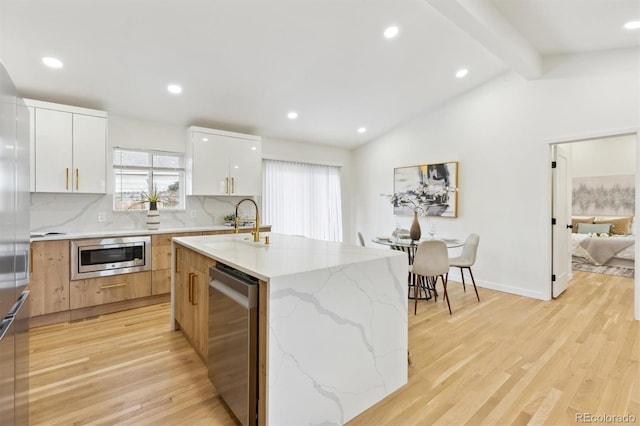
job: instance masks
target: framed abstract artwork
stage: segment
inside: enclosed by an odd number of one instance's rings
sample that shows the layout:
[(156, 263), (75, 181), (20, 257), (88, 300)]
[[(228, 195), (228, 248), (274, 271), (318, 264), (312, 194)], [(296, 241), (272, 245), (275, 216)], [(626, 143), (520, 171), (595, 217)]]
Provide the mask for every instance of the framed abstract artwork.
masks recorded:
[(458, 189), (458, 162), (447, 162), (445, 163), (428, 164), (394, 168), (394, 193), (392, 200), (395, 215), (412, 215), (415, 210), (427, 216), (457, 217), (458, 209), (457, 193)]

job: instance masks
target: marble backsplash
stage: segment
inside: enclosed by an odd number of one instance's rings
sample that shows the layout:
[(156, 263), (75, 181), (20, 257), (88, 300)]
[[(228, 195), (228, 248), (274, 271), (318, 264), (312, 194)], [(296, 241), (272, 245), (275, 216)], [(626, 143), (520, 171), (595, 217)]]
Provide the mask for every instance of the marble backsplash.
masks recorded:
[[(66, 233), (132, 230), (146, 230), (146, 211), (113, 211), (113, 196), (109, 194), (75, 194), (31, 193), (31, 232), (62, 232)], [(224, 216), (235, 211), (235, 204), (244, 197), (221, 196), (217, 197), (194, 196), (186, 198), (186, 209), (178, 211), (160, 210), (160, 229), (186, 228), (224, 225)], [(240, 217), (255, 217), (254, 209), (251, 203), (243, 203), (240, 210)], [(260, 198), (256, 197), (256, 201), (260, 207)]]

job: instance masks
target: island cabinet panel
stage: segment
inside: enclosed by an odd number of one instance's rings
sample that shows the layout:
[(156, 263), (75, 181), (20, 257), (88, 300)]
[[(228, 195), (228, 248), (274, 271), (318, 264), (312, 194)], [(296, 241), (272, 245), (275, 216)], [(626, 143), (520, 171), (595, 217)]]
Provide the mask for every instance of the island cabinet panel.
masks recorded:
[(70, 292), (70, 301), (71, 309), (76, 309), (116, 302), (143, 297), (151, 296), (151, 271), (142, 272), (87, 279), (83, 280), (72, 281)]
[[(234, 232), (233, 228), (222, 230), (217, 230), (197, 232), (155, 234), (151, 236), (152, 240), (152, 295), (166, 294), (170, 294), (171, 284), (171, 244), (172, 238), (179, 237), (209, 235), (230, 234)], [(263, 232), (269, 232), (271, 227), (267, 226), (260, 229)], [(241, 233), (248, 233), (252, 230), (244, 228), (239, 231)]]
[[(408, 341), (406, 283), (407, 257), (395, 250), (374, 250), (350, 245), (277, 234), (270, 235), (270, 244), (248, 240), (245, 235), (177, 238), (173, 243), (183, 251), (192, 250), (209, 258), (211, 263), (217, 262), (228, 265), (259, 279), (258, 368), (258, 396), (257, 406), (258, 424), (283, 425), (322, 424), (345, 424), (367, 408), (377, 403), (407, 383), (408, 371), (407, 361)], [(203, 267), (190, 265), (183, 259), (183, 274), (195, 273)], [(231, 345), (227, 348), (238, 357), (246, 356), (245, 348)], [(173, 298), (173, 318), (182, 299)], [(330, 390), (331, 398), (318, 390), (318, 384)], [(236, 396), (222, 393), (220, 397), (232, 400)], [(204, 319), (199, 324), (209, 326)]]
[(68, 239), (58, 241), (47, 241), (33, 242), (31, 246), (30, 289), (30, 314), (32, 317), (69, 310), (69, 286), (70, 282), (69, 243)]
[(215, 265), (215, 261), (196, 252), (176, 244), (175, 291), (175, 318), (178, 323), (179, 327), (203, 360), (207, 360), (208, 354), (208, 299), (209, 277), (209, 267)]
[(190, 232), (186, 233), (177, 233), (155, 234), (151, 236), (151, 248), (152, 258), (151, 262), (152, 268), (152, 294), (154, 295), (170, 293), (171, 283), (171, 240), (175, 237), (202, 235), (202, 232)]

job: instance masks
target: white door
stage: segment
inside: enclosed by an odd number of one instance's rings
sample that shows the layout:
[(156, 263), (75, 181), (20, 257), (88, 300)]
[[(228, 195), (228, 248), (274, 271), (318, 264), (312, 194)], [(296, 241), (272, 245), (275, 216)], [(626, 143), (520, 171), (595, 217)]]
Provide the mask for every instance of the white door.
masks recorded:
[(190, 195), (231, 195), (231, 182), (229, 176), (229, 159), (228, 144), (234, 139), (226, 136), (196, 132), (192, 133), (193, 152), (192, 181), (192, 191)]
[(72, 179), (74, 192), (83, 193), (106, 193), (106, 119), (102, 117), (98, 117), (79, 114), (73, 114), (73, 168)]
[(257, 196), (261, 194), (262, 188), (262, 165), (261, 146), (260, 142), (248, 139), (233, 138), (229, 150), (229, 166), (230, 176), (232, 184), (230, 194), (238, 196)]
[(72, 117), (72, 113), (37, 108), (35, 118), (35, 191), (40, 192), (72, 192)]
[(552, 170), (552, 216), (555, 220), (555, 224), (552, 227), (552, 297), (557, 298), (567, 287), (570, 271), (570, 236), (571, 230), (567, 227), (571, 224), (569, 204), (569, 191), (567, 167), (567, 157), (563, 154), (560, 146), (554, 145), (552, 148), (552, 160), (556, 166)]

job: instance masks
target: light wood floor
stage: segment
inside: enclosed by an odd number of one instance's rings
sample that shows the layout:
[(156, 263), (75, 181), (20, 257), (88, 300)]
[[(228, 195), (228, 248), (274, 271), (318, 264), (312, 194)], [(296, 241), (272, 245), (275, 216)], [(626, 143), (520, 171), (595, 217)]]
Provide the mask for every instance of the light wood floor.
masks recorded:
[[(481, 303), (476, 302), (473, 292), (462, 293), (461, 284), (450, 282), (451, 317), (442, 301), (419, 302), (418, 315), (409, 314), (409, 341), (413, 364), (409, 371), (409, 384), (351, 421), (349, 425), (521, 425), (575, 425), (577, 412), (598, 415), (634, 415), (636, 424), (640, 424), (640, 323), (633, 320), (633, 279), (576, 272), (574, 281), (558, 301), (544, 302), (479, 288)], [(32, 425), (106, 424), (165, 425), (232, 425), (236, 423), (208, 380), (206, 368), (179, 332), (169, 332), (169, 306), (162, 304), (79, 322), (54, 325), (33, 329), (31, 333), (30, 413)]]

